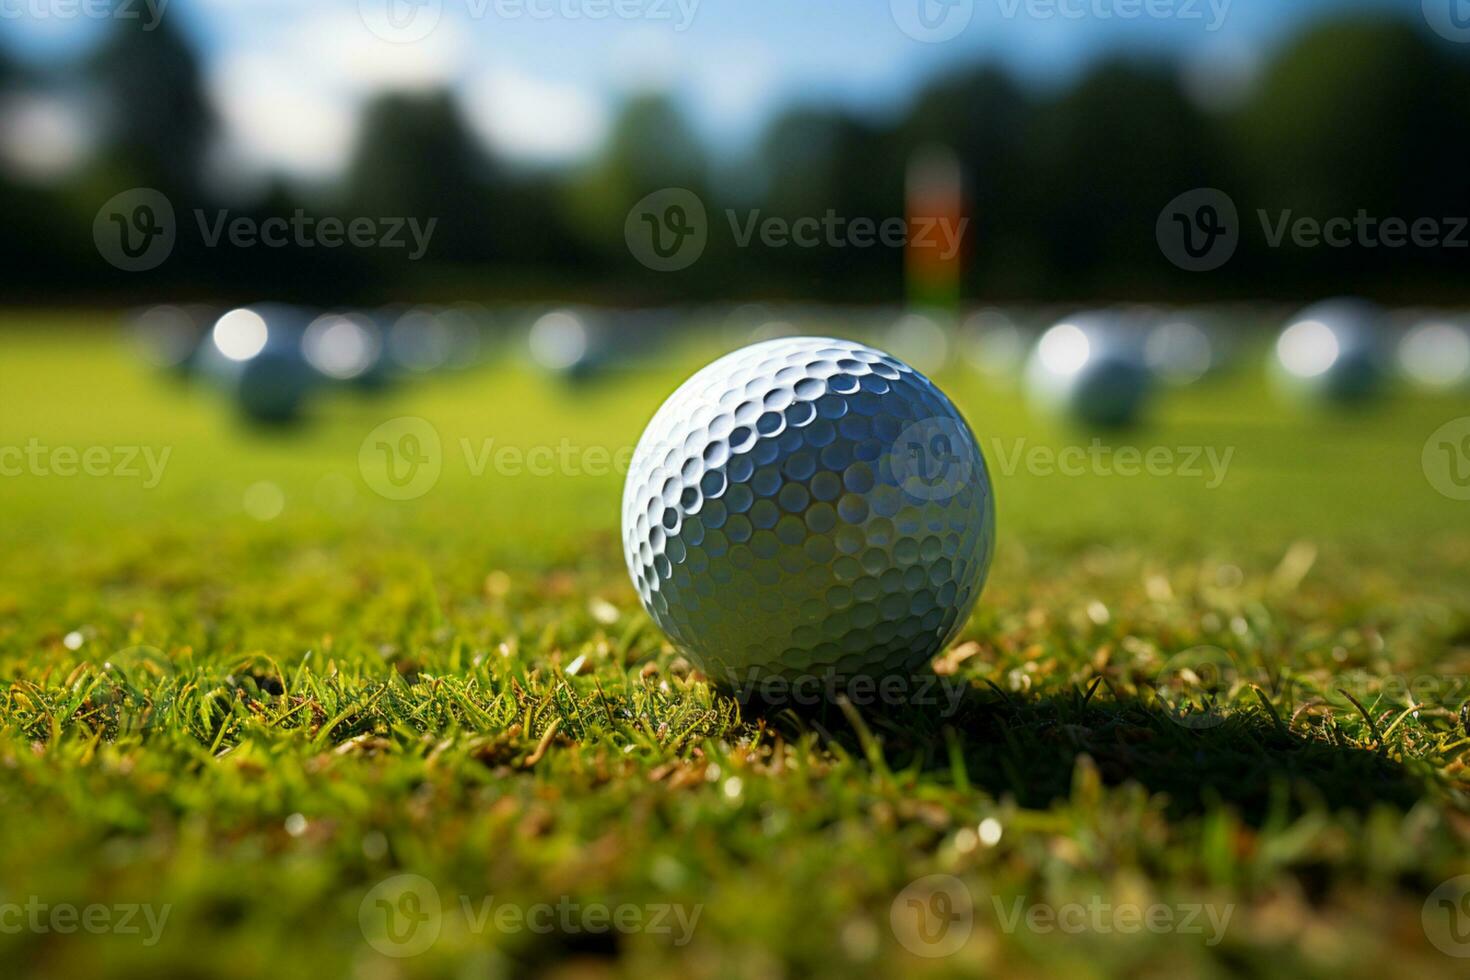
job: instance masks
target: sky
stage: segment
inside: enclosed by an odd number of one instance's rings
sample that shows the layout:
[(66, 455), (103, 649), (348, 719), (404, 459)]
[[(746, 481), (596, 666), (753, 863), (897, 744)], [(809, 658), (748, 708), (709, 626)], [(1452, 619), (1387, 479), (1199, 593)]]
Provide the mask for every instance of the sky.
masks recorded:
[[(1176, 56), (1184, 60), (1229, 66), (1244, 81), (1266, 52), (1325, 10), (1417, 8), (1417, 0), (113, 0), (142, 21), (171, 18), (201, 53), (209, 95), (225, 126), (224, 157), (246, 170), (330, 179), (350, 153), (362, 104), (382, 89), (448, 86), (459, 93), (469, 124), (486, 143), (507, 158), (548, 165), (574, 161), (597, 147), (621, 99), (647, 89), (668, 92), (713, 147), (737, 153), (772, 115), (794, 102), (840, 103), (876, 113), (899, 109), (931, 76), (983, 58), (995, 60), (1037, 86), (1064, 83), (1101, 56), (1120, 51)], [(0, 38), (14, 55), (50, 66), (86, 50), (109, 26), (103, 18), (76, 13), (104, 0), (0, 0)]]

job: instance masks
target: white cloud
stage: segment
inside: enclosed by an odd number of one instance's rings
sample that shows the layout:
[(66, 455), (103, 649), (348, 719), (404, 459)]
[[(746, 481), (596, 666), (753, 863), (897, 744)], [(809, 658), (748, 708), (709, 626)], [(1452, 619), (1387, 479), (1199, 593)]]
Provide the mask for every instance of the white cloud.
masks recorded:
[(480, 74), (466, 85), (463, 94), (466, 115), (473, 128), (491, 148), (510, 157), (535, 162), (561, 162), (581, 157), (594, 150), (604, 137), (608, 126), (607, 107), (598, 97), (575, 85), (538, 79), (503, 66)]
[(368, 31), (356, 10), (337, 9), (315, 13), (289, 30), (283, 40), (290, 61), (300, 69), (320, 75), (342, 91), (364, 94), (381, 89), (427, 89), (446, 85), (461, 74), (465, 55), (462, 33), (445, 21), (426, 37), (414, 43), (392, 43)]
[(733, 130), (745, 136), (757, 128), (778, 98), (781, 81), (779, 66), (768, 47), (758, 43), (747, 42), (726, 45), (692, 65), (692, 90), (703, 120), (717, 120), (722, 130)]
[(421, 90), (452, 85), (462, 69), (463, 44), (447, 25), (417, 44), (392, 44), (366, 30), (354, 7), (320, 10), (302, 19), (282, 18), (276, 30), (263, 33), (256, 42), (228, 49), (208, 65), (208, 89), (226, 129), (226, 157), (236, 170), (280, 171), (297, 177), (324, 178), (335, 176), (348, 161), (356, 139), (362, 107), (372, 96), (387, 90)]
[(666, 91), (674, 87), (686, 68), (686, 60), (678, 38), (668, 32), (646, 27), (622, 31), (614, 36), (609, 51), (610, 59), (607, 71), (616, 86), (631, 92)]
[(64, 177), (84, 162), (94, 149), (95, 122), (84, 105), (58, 95), (13, 96), (0, 106), (0, 161), (14, 173), (25, 178), (44, 182)]
[(243, 163), (265, 170), (280, 170), (303, 177), (331, 177), (346, 163), (356, 137), (358, 111), (354, 99), (308, 73), (301, 73), (289, 60), (262, 53), (228, 55), (213, 64), (208, 79), (208, 91), (225, 127), (230, 148), (244, 157)]

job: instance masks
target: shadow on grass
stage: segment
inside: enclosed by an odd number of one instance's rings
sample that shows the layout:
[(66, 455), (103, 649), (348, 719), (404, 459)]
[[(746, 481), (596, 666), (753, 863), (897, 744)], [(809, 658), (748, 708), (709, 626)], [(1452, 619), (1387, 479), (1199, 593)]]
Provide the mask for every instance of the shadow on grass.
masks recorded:
[(1317, 730), (1289, 729), (1262, 707), (1249, 705), (1226, 713), (1179, 715), (1163, 705), (1128, 696), (1113, 698), (1103, 686), (1090, 697), (1083, 691), (1039, 697), (968, 688), (953, 701), (930, 705), (847, 707), (831, 704), (806, 709), (748, 704), (748, 710), (765, 708), (767, 721), (786, 734), (812, 730), (849, 751), (896, 772), (908, 769), (948, 773), (952, 782), (963, 780), (998, 797), (1008, 795), (1026, 808), (1044, 808), (1071, 795), (1078, 758), (1090, 757), (1106, 785), (1135, 781), (1152, 792), (1167, 794), (1171, 816), (1197, 814), (1223, 801), (1250, 823), (1260, 825), (1286, 788), (1294, 810), (1311, 806), (1363, 811), (1383, 802), (1407, 809), (1427, 790), (1423, 782), (1380, 751), (1355, 744), (1330, 725)]

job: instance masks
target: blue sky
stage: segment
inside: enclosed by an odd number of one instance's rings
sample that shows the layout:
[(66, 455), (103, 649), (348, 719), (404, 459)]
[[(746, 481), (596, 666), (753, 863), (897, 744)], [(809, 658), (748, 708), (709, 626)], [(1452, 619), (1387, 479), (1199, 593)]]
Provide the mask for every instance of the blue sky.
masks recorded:
[[(877, 111), (901, 105), (928, 78), (954, 65), (990, 57), (1039, 85), (1066, 81), (1104, 53), (1128, 51), (1246, 60), (1259, 56), (1323, 11), (1354, 9), (1418, 10), (1415, 0), (818, 0), (168, 0), (162, 11), (196, 43), (205, 59), (211, 92), (236, 142), (241, 165), (325, 175), (337, 165), (362, 102), (380, 88), (448, 85), (462, 92), (486, 140), (511, 155), (548, 160), (574, 157), (595, 143), (618, 99), (632, 91), (656, 87), (674, 94), (712, 143), (737, 146), (772, 113), (792, 101), (836, 101)], [(12, 51), (47, 62), (86, 47), (101, 31), (97, 21), (5, 17), (0, 30)], [(904, 32), (918, 3), (932, 4), (926, 12), (964, 28), (940, 43), (927, 43)], [(4, 10), (32, 8), (60, 0), (4, 0)], [(396, 7), (404, 21), (384, 21), (384, 3), (428, 5)], [(412, 22), (408, 32), (383, 39), (382, 31)], [(148, 0), (122, 0), (146, 18)], [(598, 3), (624, 14), (592, 18)], [(1130, 5), (1162, 15), (1126, 16)], [(421, 24), (434, 24), (422, 38), (415, 35)]]

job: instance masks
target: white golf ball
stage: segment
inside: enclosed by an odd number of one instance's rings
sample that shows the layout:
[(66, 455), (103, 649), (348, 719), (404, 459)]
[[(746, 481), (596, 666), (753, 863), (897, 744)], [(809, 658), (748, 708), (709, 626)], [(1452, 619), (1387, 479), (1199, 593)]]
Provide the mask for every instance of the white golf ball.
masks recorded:
[(1292, 397), (1323, 402), (1344, 403), (1362, 402), (1376, 395), (1384, 382), (1386, 374), (1382, 332), (1383, 318), (1380, 309), (1367, 301), (1337, 298), (1310, 306), (1296, 315), (1278, 337), (1274, 352), (1274, 372), (1279, 386)]
[(676, 645), (713, 680), (733, 685), (775, 677), (797, 680), (809, 676), (878, 677), (912, 673), (939, 652), (963, 626), (982, 589), (993, 552), (995, 523), (992, 487), (983, 455), (970, 428), (947, 397), (919, 372), (886, 353), (846, 340), (794, 336), (759, 343), (721, 358), (695, 374), (664, 403), (649, 424), (633, 456), (624, 491), (622, 525), (627, 567), (646, 610)]
[(1432, 391), (1445, 391), (1470, 386), (1470, 327), (1463, 321), (1445, 317), (1437, 317), (1424, 320), (1405, 333), (1398, 346), (1399, 369), (1417, 386)]
[(1026, 368), (1026, 386), (1031, 400), (1043, 409), (1089, 426), (1122, 427), (1134, 423), (1144, 408), (1153, 385), (1144, 355), (1141, 332), (1129, 329), (1119, 317), (1108, 313), (1089, 313), (1064, 319), (1046, 331), (1038, 341)]

